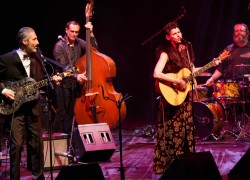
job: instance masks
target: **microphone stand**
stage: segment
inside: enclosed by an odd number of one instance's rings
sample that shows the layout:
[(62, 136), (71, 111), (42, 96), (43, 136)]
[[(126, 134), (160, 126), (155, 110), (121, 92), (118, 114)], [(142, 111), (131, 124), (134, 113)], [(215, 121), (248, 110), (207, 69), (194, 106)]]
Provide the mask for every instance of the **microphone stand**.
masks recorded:
[(104, 99), (106, 100), (110, 100), (114, 102), (116, 102), (118, 110), (118, 115), (119, 131), (119, 144), (120, 160), (120, 169), (119, 167), (120, 173), (120, 180), (125, 180), (124, 168), (123, 164), (122, 149), (122, 138), (121, 121), (121, 107), (122, 103), (126, 101), (127, 100), (133, 96), (128, 96), (128, 94), (127, 94), (123, 97), (121, 98), (117, 101), (116, 101), (112, 99), (107, 96), (104, 95), (104, 91), (102, 86), (101, 89), (102, 87), (102, 94)]
[[(194, 86), (195, 78), (193, 72), (193, 68), (194, 68), (193, 64), (191, 64), (190, 54), (188, 49), (189, 45), (192, 49), (192, 45), (191, 43), (187, 41), (187, 48), (186, 46), (187, 56), (191, 72), (190, 74), (191, 78), (191, 85), (192, 99), (191, 101), (192, 109), (193, 125), (193, 131), (195, 127), (194, 126), (194, 109), (193, 111), (194, 107), (193, 109), (194, 101)], [(198, 99), (197, 89), (196, 91), (195, 89), (196, 97)], [(195, 135), (193, 132), (193, 136), (195, 139)]]
[(119, 120), (119, 145), (120, 149), (119, 147), (120, 157), (120, 178), (121, 180), (125, 180), (124, 168), (123, 163), (122, 148), (122, 138), (121, 123), (120, 111), (121, 109), (121, 104), (127, 100), (128, 99), (132, 97), (132, 96), (125, 95), (124, 97), (120, 99), (116, 102), (117, 104), (119, 115), (118, 122)]
[[(51, 124), (52, 126), (50, 113), (47, 113), (48, 119), (48, 128), (49, 142), (50, 158), (50, 174), (51, 180), (53, 180), (53, 176), (52, 159), (52, 131)], [(41, 62), (43, 69), (45, 73), (46, 78), (47, 76), (48, 83), (50, 86), (52, 90), (54, 90), (54, 86), (47, 70), (45, 66), (45, 62), (47, 62), (46, 58), (43, 55), (39, 47), (38, 49), (38, 54), (40, 55), (39, 58)], [(51, 107), (50, 102), (47, 97), (48, 107)], [(48, 96), (48, 91), (47, 94)]]
[[(164, 30), (166, 29), (167, 23), (163, 28), (147, 39), (141, 44), (143, 46), (157, 36)], [(186, 11), (184, 11), (180, 16), (176, 18), (173, 22), (177, 22), (178, 21), (186, 15)]]

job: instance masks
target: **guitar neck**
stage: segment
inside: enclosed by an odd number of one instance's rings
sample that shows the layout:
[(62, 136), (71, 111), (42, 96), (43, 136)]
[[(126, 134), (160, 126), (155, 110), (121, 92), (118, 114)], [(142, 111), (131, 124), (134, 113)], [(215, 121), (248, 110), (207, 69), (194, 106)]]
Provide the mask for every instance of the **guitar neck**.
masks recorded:
[[(36, 82), (34, 86), (38, 89), (40, 88), (48, 85), (48, 79), (44, 79), (38, 82)], [(72, 74), (70, 71), (68, 72), (66, 72), (58, 73), (57, 76), (63, 77), (62, 78), (71, 76)], [(53, 81), (53, 77), (52, 76), (51, 81)]]
[(214, 66), (214, 61), (212, 61), (210, 62), (198, 70), (193, 73), (194, 77), (196, 77), (205, 71)]
[[(86, 28), (86, 75), (88, 80), (91, 81), (92, 81), (92, 66), (91, 51), (90, 34), (90, 29), (88, 28)], [(90, 1), (86, 6), (86, 24), (89, 23), (92, 16), (93, 1)]]
[(86, 73), (87, 79), (91, 81), (92, 79), (92, 67), (91, 52), (90, 37), (90, 30), (88, 29), (86, 29)]
[(35, 86), (38, 90), (40, 88), (48, 85), (48, 81), (49, 80), (46, 79), (42, 80), (36, 83)]

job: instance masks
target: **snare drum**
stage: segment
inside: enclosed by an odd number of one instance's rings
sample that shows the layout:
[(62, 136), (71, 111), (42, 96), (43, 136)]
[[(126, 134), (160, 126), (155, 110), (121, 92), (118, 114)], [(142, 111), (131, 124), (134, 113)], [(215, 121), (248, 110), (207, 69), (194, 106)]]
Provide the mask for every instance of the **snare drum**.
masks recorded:
[(197, 86), (194, 90), (194, 98), (193, 96), (194, 100), (195, 101), (205, 101), (207, 98), (208, 88), (207, 87)]
[(239, 87), (237, 82), (233, 80), (218, 80), (218, 81), (214, 83), (214, 89), (213, 96), (218, 99), (223, 101), (224, 100), (237, 100), (239, 97)]

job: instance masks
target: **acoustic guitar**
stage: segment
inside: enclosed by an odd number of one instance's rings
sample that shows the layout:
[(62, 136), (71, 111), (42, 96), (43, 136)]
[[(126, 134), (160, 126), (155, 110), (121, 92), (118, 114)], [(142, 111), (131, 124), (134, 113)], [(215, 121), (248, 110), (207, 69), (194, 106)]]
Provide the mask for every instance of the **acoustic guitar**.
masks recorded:
[[(180, 90), (176, 84), (164, 81), (159, 80), (156, 84), (158, 86), (161, 93), (165, 99), (170, 105), (177, 106), (183, 103), (188, 93), (192, 88), (192, 79), (193, 79), (205, 71), (214, 66), (217, 66), (223, 60), (230, 56), (230, 51), (226, 50), (224, 50), (219, 56), (198, 70), (194, 72), (193, 73), (193, 78), (190, 70), (186, 68), (181, 69), (179, 72), (175, 73), (166, 73), (166, 75), (173, 78), (177, 78), (182, 79), (186, 82), (187, 86), (185, 90)], [(196, 85), (196, 82), (194, 82), (194, 89)]]

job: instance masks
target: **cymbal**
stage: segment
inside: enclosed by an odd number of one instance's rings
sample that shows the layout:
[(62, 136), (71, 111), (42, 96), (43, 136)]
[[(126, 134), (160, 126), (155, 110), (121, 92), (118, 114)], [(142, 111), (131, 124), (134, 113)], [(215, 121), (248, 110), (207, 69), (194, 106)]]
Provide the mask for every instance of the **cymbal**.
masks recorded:
[(245, 53), (241, 55), (240, 56), (240, 57), (245, 58), (250, 58), (250, 52), (246, 52), (248, 53)]
[(207, 77), (212, 76), (212, 74), (208, 72), (204, 72), (202, 73), (198, 76)]
[(250, 66), (250, 64), (239, 64), (234, 66), (238, 67), (245, 67)]

